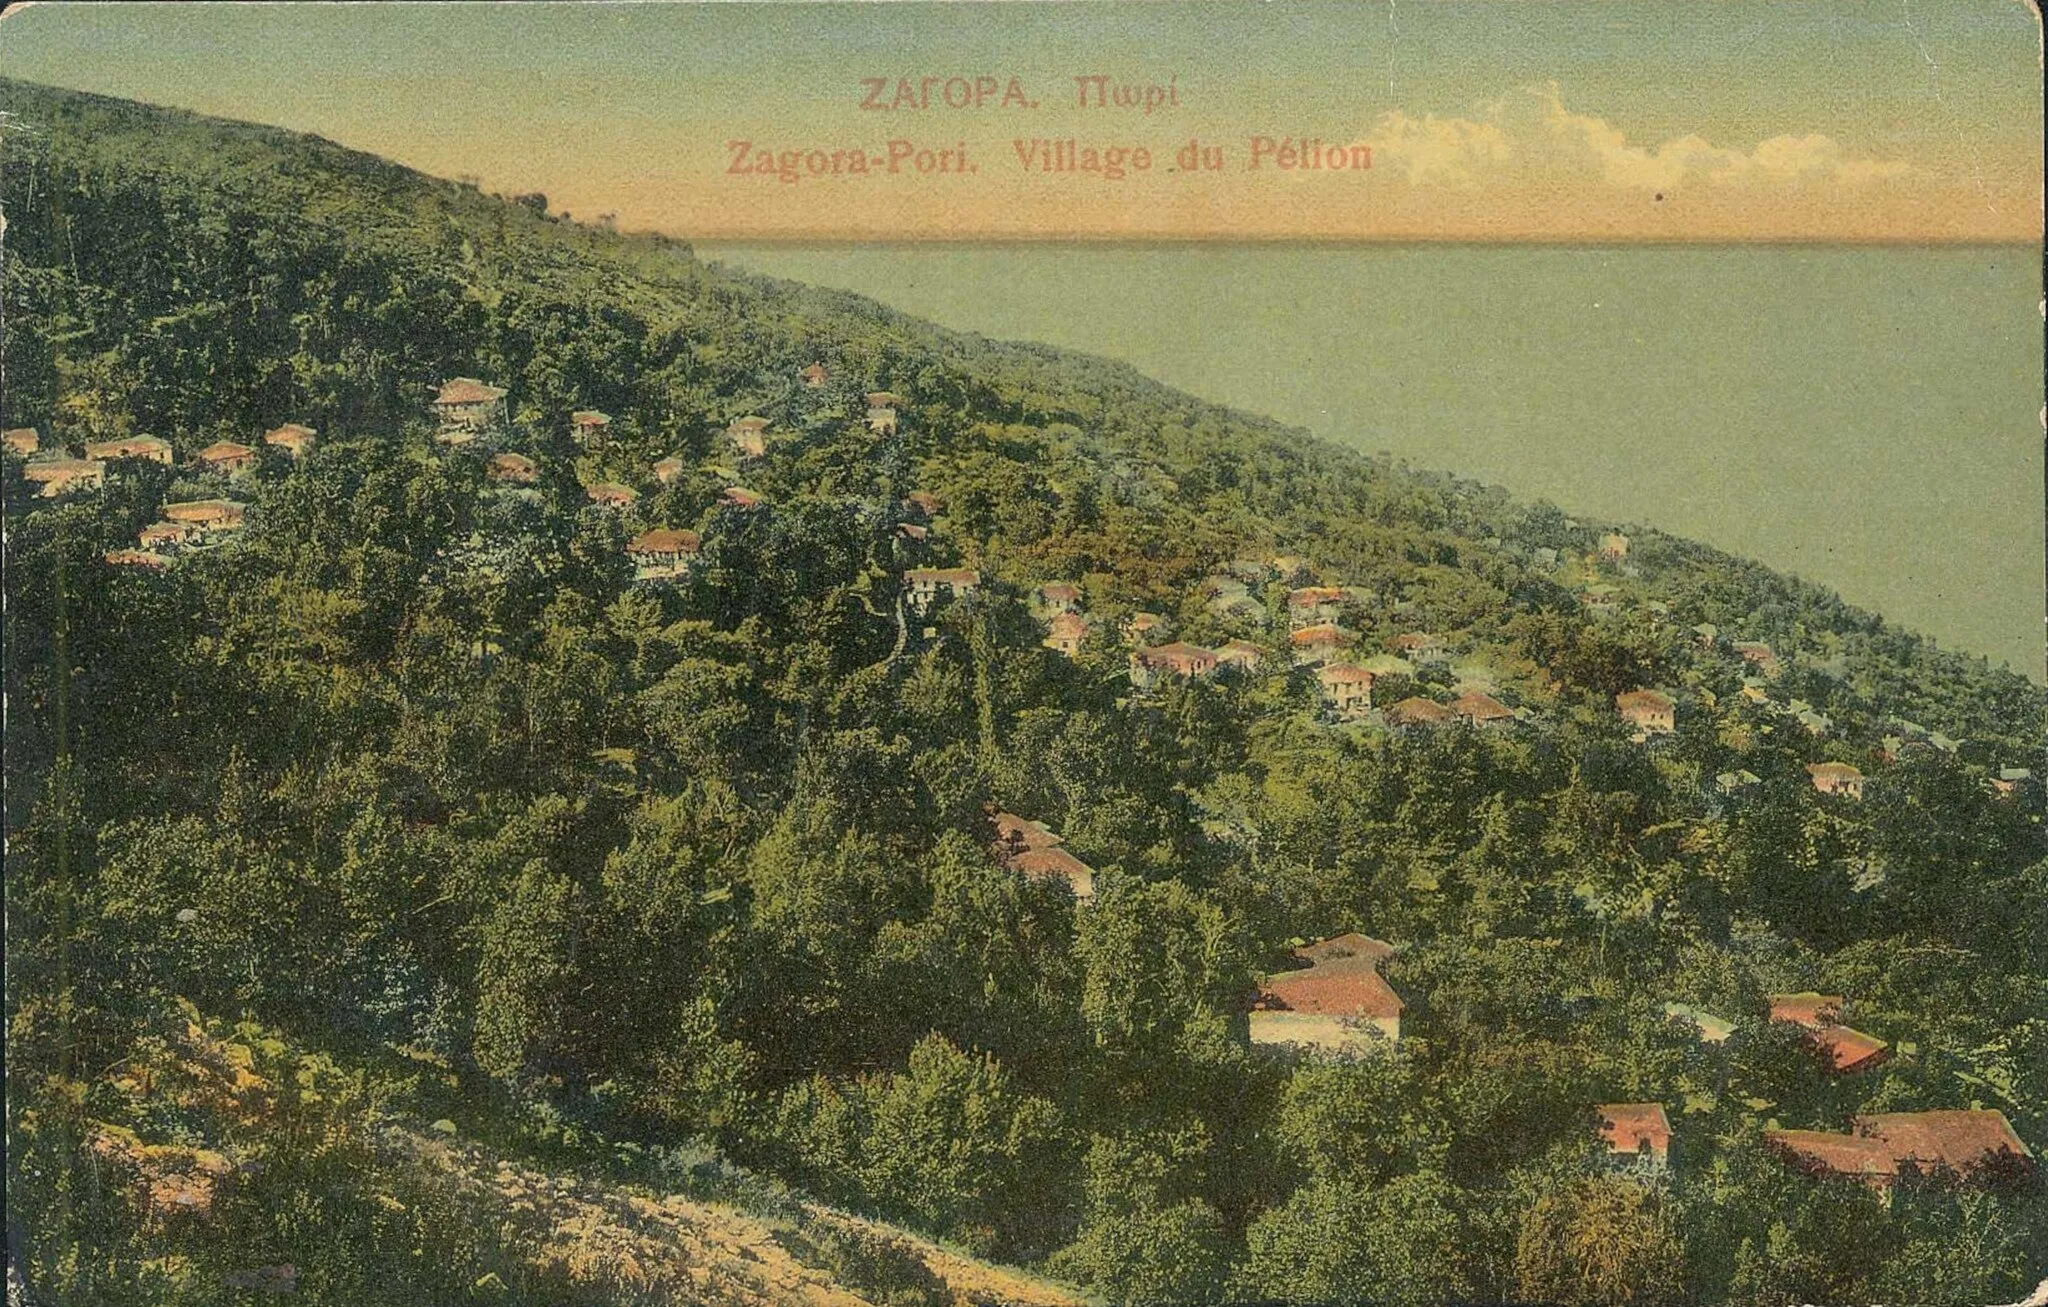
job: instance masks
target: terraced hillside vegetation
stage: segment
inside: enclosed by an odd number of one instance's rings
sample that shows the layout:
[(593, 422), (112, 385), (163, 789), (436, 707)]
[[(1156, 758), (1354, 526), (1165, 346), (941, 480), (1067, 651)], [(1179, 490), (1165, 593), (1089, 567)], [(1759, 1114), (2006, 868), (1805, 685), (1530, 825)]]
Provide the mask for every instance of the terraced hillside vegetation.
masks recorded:
[(1411, 471), (1158, 386), (1117, 363), (954, 334), (859, 299), (707, 266), (682, 243), (579, 226), (538, 196), (494, 197), (300, 135), (4, 82), (4, 268), (10, 1252), (40, 1302), (588, 1302), (1062, 1302), (1081, 1291), (1109, 1302), (1983, 1303), (2021, 1297), (2048, 1263), (2048, 882), (2039, 758), (2048, 694), (1765, 568), (1637, 524), (1587, 523), (1473, 483)]

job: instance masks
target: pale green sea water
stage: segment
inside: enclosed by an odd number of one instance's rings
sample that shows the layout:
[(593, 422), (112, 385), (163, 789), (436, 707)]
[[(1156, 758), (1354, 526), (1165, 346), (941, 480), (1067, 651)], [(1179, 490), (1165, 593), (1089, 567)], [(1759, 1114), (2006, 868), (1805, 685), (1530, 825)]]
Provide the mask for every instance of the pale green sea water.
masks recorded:
[(758, 271), (856, 291), (948, 326), (1117, 357), (1176, 387), (1426, 467), (1449, 469), (1592, 516), (1655, 524), (1796, 573), (1941, 642), (2043, 678), (2043, 484), (2040, 254), (2031, 248), (1060, 246), (718, 246), (700, 253)]

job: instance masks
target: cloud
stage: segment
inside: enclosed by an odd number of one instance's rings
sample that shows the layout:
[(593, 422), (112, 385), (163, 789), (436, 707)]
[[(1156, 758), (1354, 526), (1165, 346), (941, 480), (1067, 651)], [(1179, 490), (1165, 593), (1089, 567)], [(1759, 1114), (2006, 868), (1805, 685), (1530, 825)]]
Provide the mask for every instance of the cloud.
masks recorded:
[(1833, 138), (1818, 134), (1773, 136), (1746, 150), (1716, 144), (1694, 133), (1651, 146), (1630, 141), (1624, 131), (1601, 117), (1573, 112), (1564, 103), (1557, 83), (1527, 86), (1508, 96), (1476, 105), (1473, 117), (1413, 116), (1398, 110), (1383, 114), (1364, 139), (1373, 147), (1374, 167), (1387, 167), (1413, 184), (1464, 187), (1540, 174), (1636, 190), (1665, 191), (1696, 184), (1757, 188), (1820, 183), (1859, 184), (1901, 176), (1912, 170), (1904, 161), (1850, 157)]

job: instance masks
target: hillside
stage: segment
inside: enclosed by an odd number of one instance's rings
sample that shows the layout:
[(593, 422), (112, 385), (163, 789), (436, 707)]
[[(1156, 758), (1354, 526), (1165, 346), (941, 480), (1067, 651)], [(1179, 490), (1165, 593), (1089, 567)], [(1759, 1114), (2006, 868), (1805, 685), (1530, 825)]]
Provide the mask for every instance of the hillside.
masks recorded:
[[(292, 1264), (310, 1301), (671, 1301), (702, 1264), (647, 1158), (691, 1156), (947, 1242), (831, 1235), (806, 1285), (909, 1302), (1057, 1294), (976, 1259), (1025, 1264), (1116, 1301), (1980, 1302), (2021, 1296), (2048, 1257), (2048, 1199), (2026, 1155), (2048, 1144), (2048, 883), (2038, 771), (2048, 694), (1762, 567), (1641, 526), (1575, 521), (1481, 485), (1418, 474), (1156, 385), (1118, 363), (951, 333), (860, 299), (707, 266), (678, 241), (617, 235), (295, 134), (3, 82), (5, 218), (6, 632), (11, 1234), (47, 1294), (136, 1302), (211, 1301), (225, 1268)], [(319, 1131), (179, 1099), (134, 1068), (177, 1064), (178, 1030), (251, 1021), (368, 1096)], [(648, 1215), (617, 1242), (647, 1276), (513, 1282), (520, 1226), (483, 1220), (428, 1179), (444, 1165), (592, 1186), (559, 1223)], [(1916, 1155), (1889, 1191), (1812, 1172), (1802, 1133), (1931, 1110), (2004, 1114), (2018, 1150)], [(173, 1222), (86, 1162), (97, 1138), (266, 1161), (266, 1201)], [(1655, 1167), (1602, 1141), (1602, 1104), (1669, 1115)], [(334, 1150), (316, 1141), (421, 1126), (435, 1115), (464, 1143)], [(1334, 1056), (1266, 1036), (1319, 1013)]]

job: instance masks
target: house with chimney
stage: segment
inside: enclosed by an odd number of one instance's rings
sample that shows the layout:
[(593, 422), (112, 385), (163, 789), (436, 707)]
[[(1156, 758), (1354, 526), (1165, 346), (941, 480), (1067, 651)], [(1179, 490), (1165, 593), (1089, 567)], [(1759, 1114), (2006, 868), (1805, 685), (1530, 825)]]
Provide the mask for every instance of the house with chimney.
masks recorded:
[(144, 434), (108, 441), (85, 443), (85, 455), (88, 460), (112, 460), (130, 458), (145, 460), (167, 466), (175, 462), (171, 444), (157, 436)]
[(279, 449), (295, 459), (301, 456), (315, 444), (317, 437), (317, 429), (298, 423), (286, 423), (265, 432), (262, 438), (264, 445)]
[(1822, 1056), (1826, 1069), (1837, 1075), (1854, 1074), (1874, 1067), (1888, 1059), (1890, 1052), (1888, 1042), (1842, 1024), (1840, 1020), (1845, 1003), (1844, 996), (1808, 992), (1770, 995), (1770, 1020), (1797, 1026), (1804, 1032), (1803, 1042)]
[(60, 456), (50, 458), (32, 459), (24, 465), (22, 474), (25, 480), (39, 487), (39, 497), (55, 499), (68, 494), (96, 490), (104, 486), (105, 462)]
[(441, 443), (452, 446), (467, 445), (482, 436), (502, 428), (505, 422), (505, 391), (474, 378), (458, 377), (443, 383), (432, 403), (439, 427), (437, 438)]
[(1623, 719), (1635, 728), (1635, 738), (1640, 741), (1651, 736), (1671, 734), (1675, 729), (1675, 705), (1670, 697), (1651, 689), (1638, 689), (1616, 695), (1615, 700), (1617, 710)]
[(1821, 794), (1844, 797), (1854, 800), (1861, 800), (1866, 776), (1854, 765), (1838, 762), (1819, 762), (1805, 765), (1814, 789)]
[(1769, 1128), (1764, 1132), (1765, 1144), (1796, 1169), (1814, 1178), (1854, 1179), (1887, 1196), (1900, 1184), (1915, 1181), (1942, 1183), (2021, 1175), (2034, 1169), (2035, 1159), (2002, 1112), (1995, 1109), (1946, 1110), (1853, 1115), (1847, 1132)]
[(1671, 1127), (1662, 1103), (1607, 1103), (1598, 1106), (1600, 1136), (1607, 1149), (1608, 1162), (1618, 1169), (1654, 1175), (1668, 1172), (1670, 1164)]
[(1049, 632), (1042, 645), (1071, 659), (1078, 657), (1091, 629), (1091, 622), (1079, 612), (1067, 611), (1056, 614), (1049, 623)]
[(1340, 718), (1356, 718), (1371, 710), (1371, 688), (1376, 675), (1365, 668), (1347, 663), (1331, 663), (1319, 668), (1317, 675), (1324, 707)]
[(1220, 662), (1214, 650), (1181, 642), (1144, 648), (1132, 652), (1129, 657), (1130, 679), (1133, 686), (1141, 691), (1150, 691), (1168, 677), (1193, 679), (1206, 676), (1215, 671)]
[(754, 459), (762, 457), (766, 451), (765, 431), (770, 425), (770, 420), (754, 415), (732, 419), (725, 432), (726, 440), (733, 451), (740, 459)]
[(194, 462), (201, 470), (222, 474), (234, 474), (252, 469), (258, 461), (258, 452), (252, 447), (234, 441), (220, 441), (209, 445), (197, 453)]
[(968, 597), (974, 594), (980, 585), (979, 572), (972, 569), (911, 569), (904, 574), (905, 589), (910, 606), (921, 615), (928, 613), (943, 599)]
[(1247, 1033), (1251, 1044), (1338, 1053), (1365, 1048), (1379, 1040), (1398, 1041), (1404, 1003), (1380, 973), (1381, 965), (1395, 953), (1390, 944), (1358, 934), (1345, 934), (1296, 949), (1291, 957), (1304, 965), (1270, 974), (1258, 986), (1248, 1013)]
[(675, 578), (685, 575), (700, 550), (701, 539), (696, 531), (662, 528), (645, 531), (633, 537), (626, 546), (626, 553), (635, 566), (635, 579), (644, 581)]

